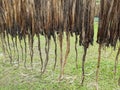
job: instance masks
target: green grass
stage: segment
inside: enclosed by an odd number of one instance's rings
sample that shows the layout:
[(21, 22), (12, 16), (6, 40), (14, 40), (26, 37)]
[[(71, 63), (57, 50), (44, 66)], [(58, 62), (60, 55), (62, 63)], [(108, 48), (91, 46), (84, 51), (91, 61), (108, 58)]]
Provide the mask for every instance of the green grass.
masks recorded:
[[(63, 81), (58, 82), (60, 64), (59, 55), (60, 51), (59, 50), (59, 45), (58, 48), (58, 58), (56, 70), (54, 72), (52, 71), (54, 63), (54, 47), (53, 40), (51, 40), (50, 57), (48, 64), (47, 69), (44, 75), (41, 76), (40, 73), (40, 63), (39, 56), (37, 48), (37, 40), (35, 40), (34, 45), (34, 59), (33, 66), (34, 64), (33, 71), (30, 67), (30, 57), (27, 58), (27, 69), (25, 69), (23, 65), (23, 61), (21, 60), (19, 69), (17, 66), (17, 64), (12, 65), (9, 63), (9, 59), (7, 55), (6, 54), (6, 58), (4, 57), (1, 48), (0, 51), (0, 90), (95, 90), (95, 74), (97, 62), (98, 52), (98, 45), (96, 42), (97, 29), (98, 27), (97, 23), (95, 23), (95, 30), (94, 45), (89, 47), (87, 54), (85, 66), (85, 72), (86, 76), (85, 79), (84, 86), (82, 86), (80, 85), (81, 77), (81, 66), (83, 51), (83, 47), (78, 46), (78, 61), (79, 67), (80, 68), (76, 69), (75, 62), (75, 51), (74, 46), (75, 38), (73, 37), (71, 37), (71, 51), (69, 55), (67, 63), (65, 67), (65, 77)], [(113, 51), (113, 48), (104, 48), (103, 50), (102, 48), (101, 63), (101, 64), (99, 76), (99, 90), (119, 90), (118, 82), (117, 82), (120, 75), (120, 63), (117, 67), (117, 75), (115, 81), (113, 72), (114, 68), (114, 62), (115, 56), (117, 51)], [(43, 36), (41, 40), (42, 49), (42, 53), (44, 60), (45, 58), (45, 54), (44, 47), (45, 41), (44, 43), (44, 38)], [(66, 44), (65, 40), (65, 36), (64, 34), (64, 39), (63, 52), (65, 53)], [(16, 54), (15, 57), (12, 61), (16, 62)], [(58, 40), (57, 43), (59, 43)], [(12, 52), (13, 54), (15, 53), (13, 52)]]

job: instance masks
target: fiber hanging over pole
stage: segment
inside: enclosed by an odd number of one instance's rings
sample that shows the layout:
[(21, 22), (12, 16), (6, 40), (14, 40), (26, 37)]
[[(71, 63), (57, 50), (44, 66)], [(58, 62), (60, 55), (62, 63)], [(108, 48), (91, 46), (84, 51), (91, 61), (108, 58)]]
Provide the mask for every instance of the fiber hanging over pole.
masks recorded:
[[(95, 4), (95, 0), (8, 0), (0, 0), (0, 28), (1, 28), (0, 32), (2, 40), (3, 45), (2, 46), (6, 49), (3, 51), (7, 51), (12, 63), (15, 55), (12, 52), (13, 48), (16, 54), (17, 52), (17, 56), (18, 64), (20, 61), (20, 51), (22, 51), (22, 59), (24, 59), (24, 64), (25, 68), (26, 66), (28, 55), (30, 55), (30, 61), (31, 67), (33, 67), (34, 57), (34, 41), (35, 41), (34, 37), (37, 36), (38, 42), (37, 44), (39, 53), (39, 57), (41, 64), (41, 72), (44, 73), (50, 60), (49, 61), (50, 45), (50, 41), (53, 39), (55, 47), (54, 50), (55, 57), (54, 64), (54, 70), (56, 66), (58, 53), (57, 54), (58, 47), (59, 45), (60, 53), (60, 78), (61, 80), (64, 74), (64, 70), (70, 51), (70, 37), (75, 35), (75, 39), (76, 39), (75, 43), (76, 57), (76, 67), (77, 65), (77, 55), (79, 55), (77, 52), (77, 44), (79, 43), (80, 46), (83, 46), (84, 50), (84, 52), (82, 62), (82, 85), (84, 80), (85, 74), (84, 68), (85, 60), (87, 53), (87, 48), (88, 50), (90, 43), (92, 46), (93, 42), (94, 30), (94, 24)], [(45, 56), (46, 54), (45, 60), (43, 59), (41, 47), (41, 36), (45, 36), (45, 46), (44, 44), (45, 50)], [(66, 38), (66, 51), (64, 56), (63, 54), (63, 36), (65, 32)], [(10, 39), (12, 39), (12, 44), (15, 45), (15, 48), (12, 47), (10, 43)], [(20, 43), (21, 50), (19, 50), (18, 46)], [(59, 43), (57, 43), (57, 35), (58, 37)], [(24, 43), (24, 45), (21, 44), (22, 40)]]
[[(97, 37), (97, 42), (99, 45), (99, 49), (98, 62), (96, 74), (96, 82), (98, 82), (98, 76), (100, 65), (101, 50), (102, 46), (113, 47), (114, 47), (115, 50), (118, 42), (119, 44), (120, 40), (120, 1), (118, 0), (101, 0), (100, 3), (100, 7), (99, 22), (99, 27)], [(116, 57), (117, 60), (118, 58), (119, 50), (118, 48), (118, 53)], [(116, 64), (115, 67), (116, 69)], [(116, 73), (116, 70), (115, 71)]]

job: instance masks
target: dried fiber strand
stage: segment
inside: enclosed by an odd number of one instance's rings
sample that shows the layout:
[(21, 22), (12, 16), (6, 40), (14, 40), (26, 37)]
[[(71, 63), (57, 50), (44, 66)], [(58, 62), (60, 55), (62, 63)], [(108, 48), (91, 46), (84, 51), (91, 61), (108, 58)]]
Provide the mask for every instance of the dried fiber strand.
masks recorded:
[(114, 76), (116, 76), (116, 71), (118, 63), (118, 59), (120, 52), (120, 48), (119, 46), (117, 53), (115, 60), (114, 71)]
[(21, 53), (22, 58), (22, 62), (24, 60), (24, 56), (22, 43), (21, 39), (19, 39), (19, 42), (22, 54)]
[(83, 85), (85, 77), (85, 70), (84, 69), (86, 56), (87, 52), (87, 48), (85, 46), (84, 48), (84, 52), (82, 60), (82, 76), (81, 85)]
[(26, 37), (24, 37), (24, 44), (25, 52), (24, 50), (25, 54), (24, 65), (25, 69), (26, 68), (26, 64), (27, 54), (27, 46)]
[(55, 70), (55, 69), (57, 62), (57, 44), (56, 39), (56, 35), (55, 34), (52, 36), (54, 41), (55, 47), (55, 61), (53, 70)]
[(77, 48), (78, 38), (76, 34), (75, 37), (75, 46), (76, 58), (76, 67), (78, 70), (78, 53)]
[(62, 33), (63, 32), (59, 33), (59, 38), (58, 36), (59, 40), (60, 50), (60, 74), (59, 79), (60, 81), (63, 77), (62, 72), (63, 58), (63, 40)]
[(43, 70), (42, 69), (42, 73), (44, 73), (46, 69), (49, 59), (49, 55), (50, 43), (50, 39), (47, 37), (45, 37), (45, 42), (46, 40), (45, 44), (46, 42), (45, 47), (45, 49), (46, 57)]
[(64, 74), (64, 69), (67, 62), (67, 60), (70, 50), (70, 33), (66, 33), (66, 40), (67, 44), (66, 51), (63, 63), (62, 64), (62, 77)]
[(39, 54), (41, 62), (41, 73), (43, 69), (43, 60), (42, 56), (41, 47), (40, 35), (39, 34), (37, 35), (38, 39), (38, 46)]
[(18, 67), (19, 65), (19, 52), (18, 46), (17, 42), (18, 44), (17, 37), (15, 37), (15, 45), (17, 53), (17, 57)]

